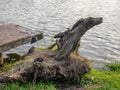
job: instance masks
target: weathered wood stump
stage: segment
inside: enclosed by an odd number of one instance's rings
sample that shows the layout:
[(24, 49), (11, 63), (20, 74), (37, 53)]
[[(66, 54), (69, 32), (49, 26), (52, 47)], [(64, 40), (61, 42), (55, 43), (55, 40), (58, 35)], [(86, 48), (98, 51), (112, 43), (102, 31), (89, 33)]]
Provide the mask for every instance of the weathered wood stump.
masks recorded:
[[(22, 69), (23, 70), (19, 69), (15, 70), (14, 73), (8, 74), (10, 75), (0, 77), (0, 82), (15, 81), (20, 81), (24, 82), (25, 81), (32, 80), (33, 82), (33, 83), (37, 80), (42, 80), (40, 79), (47, 80), (51, 80), (59, 82), (68, 82), (70, 83), (74, 81), (79, 80), (82, 75), (90, 71), (91, 69), (89, 60), (77, 54), (78, 49), (80, 40), (81, 38), (85, 33), (88, 30), (94, 26), (99, 24), (102, 23), (102, 18), (97, 18), (87, 17), (89, 18), (81, 19), (76, 23), (73, 25), (72, 29), (68, 29), (67, 31), (55, 35), (55, 38), (61, 38), (56, 41), (56, 44), (55, 44), (51, 46), (57, 45), (57, 49), (55, 51), (49, 50), (42, 50), (34, 51), (31, 55), (32, 62), (28, 63), (27, 63), (24, 65), (20, 65)], [(76, 53), (74, 53), (75, 51)]]
[(99, 24), (102, 23), (102, 18), (97, 18), (87, 17), (89, 18), (81, 19), (78, 21), (73, 25), (72, 29), (68, 29), (67, 31), (60, 33), (56, 35), (55, 34), (55, 38), (61, 38), (58, 40), (56, 40), (57, 48), (58, 46), (57, 53), (57, 54), (55, 58), (57, 60), (65, 59), (69, 57), (71, 53), (71, 52), (75, 52), (77, 53), (79, 45), (80, 40), (83, 35), (91, 28), (94, 26)]
[(41, 80), (51, 80), (59, 82), (67, 82), (71, 83), (75, 81), (75, 80), (79, 80), (82, 74), (86, 73), (91, 70), (90, 65), (91, 62), (88, 59), (75, 54), (71, 54), (70, 58), (64, 61), (65, 60), (60, 61), (56, 61), (52, 56), (56, 54), (54, 51), (48, 50), (38, 50), (31, 54), (30, 59), (32, 59), (32, 61), (30, 62), (23, 63), (19, 65), (16, 66), (16, 70), (15, 68), (11, 73), (7, 74), (1, 74), (0, 77), (0, 82), (12, 82), (16, 81), (25, 82), (34, 80), (35, 76), (37, 80), (43, 79)]

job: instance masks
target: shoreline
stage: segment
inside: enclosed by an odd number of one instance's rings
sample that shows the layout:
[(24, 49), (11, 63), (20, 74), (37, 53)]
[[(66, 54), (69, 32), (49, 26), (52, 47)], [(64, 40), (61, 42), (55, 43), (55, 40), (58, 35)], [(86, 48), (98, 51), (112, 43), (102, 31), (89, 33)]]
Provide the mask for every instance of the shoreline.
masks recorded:
[[(107, 90), (114, 88), (116, 89), (114, 90), (118, 90), (120, 89), (120, 85), (118, 84), (117, 84), (120, 79), (119, 80), (120, 75), (119, 77), (120, 69), (120, 63), (116, 63), (118, 64), (109, 64), (105, 67), (107, 67), (107, 69), (101, 70), (96, 70), (92, 68), (93, 69), (82, 77), (82, 81), (80, 81), (75, 84), (74, 83), (70, 85), (57, 85), (56, 87), (56, 84), (52, 82), (44, 83), (45, 82), (40, 82), (35, 84), (34, 88), (36, 88), (38, 89), (34, 89), (37, 90), (39, 89), (37, 88), (39, 88), (47, 90), (106, 90), (106, 88), (108, 88)], [(29, 64), (31, 62), (31, 58), (28, 56), (27, 55), (26, 60), (21, 60), (11, 64), (6, 65), (5, 67), (1, 68), (2, 72), (5, 71), (3, 72), (9, 71), (10, 69), (10, 73), (12, 71), (13, 71), (12, 69), (11, 71), (10, 68), (15, 69), (16, 66), (19, 70), (20, 65), (26, 62), (27, 64), (29, 60)], [(29, 89), (31, 85), (29, 82), (25, 84), (26, 85), (26, 89), (23, 89), (24, 85), (18, 85), (20, 84), (18, 83), (13, 83), (3, 84), (5, 85), (0, 84), (0, 87), (4, 87), (4, 88), (3, 90), (7, 90), (9, 89), (4, 89), (6, 88), (5, 87), (10, 89), (8, 90), (16, 90), (15, 89), (16, 87), (20, 89), (21, 88), (23, 90), (28, 90), (28, 87)], [(42, 84), (42, 88), (41, 86)]]

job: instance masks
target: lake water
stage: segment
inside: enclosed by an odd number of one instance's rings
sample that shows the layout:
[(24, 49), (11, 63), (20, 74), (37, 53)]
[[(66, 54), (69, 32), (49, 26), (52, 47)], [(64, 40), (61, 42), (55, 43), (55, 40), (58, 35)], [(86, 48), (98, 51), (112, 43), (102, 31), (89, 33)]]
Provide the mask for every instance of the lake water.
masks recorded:
[[(101, 66), (105, 63), (109, 63), (112, 61), (120, 61), (120, 0), (0, 0), (0, 24), (9, 23), (15, 23), (25, 27), (30, 28), (33, 30), (41, 31), (45, 33), (43, 34), (45, 35), (44, 39), (34, 44), (36, 46), (40, 45), (42, 46), (46, 46), (46, 47), (53, 43), (54, 41), (52, 37), (57, 33), (66, 30), (66, 28), (71, 27), (78, 19), (90, 16), (95, 17), (103, 17), (104, 21), (101, 25), (97, 26), (96, 26), (87, 32), (82, 38), (81, 42), (81, 46), (79, 49), (79, 54), (88, 58), (92, 59), (94, 63), (97, 63), (96, 66)], [(26, 46), (28, 49), (31, 45), (26, 45), (24, 46), (23, 46), (21, 51), (21, 47), (16, 48), (15, 50), (10, 50), (14, 52), (22, 53), (26, 51)]]

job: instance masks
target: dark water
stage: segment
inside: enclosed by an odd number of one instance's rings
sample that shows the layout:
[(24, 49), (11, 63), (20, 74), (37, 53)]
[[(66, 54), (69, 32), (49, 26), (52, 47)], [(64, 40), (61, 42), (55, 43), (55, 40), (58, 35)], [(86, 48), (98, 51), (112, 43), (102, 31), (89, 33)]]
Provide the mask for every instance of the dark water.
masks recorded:
[[(40, 45), (47, 46), (53, 43), (54, 41), (52, 37), (53, 37), (53, 35), (59, 32), (66, 30), (66, 28), (70, 27), (79, 19), (85, 17), (91, 16), (96, 17), (100, 16), (104, 18), (104, 23), (89, 30), (82, 38), (81, 42), (81, 46), (79, 49), (79, 54), (80, 54), (91, 59), (95, 62), (100, 63), (98, 66), (102, 65), (104, 63), (109, 63), (112, 61), (120, 61), (120, 0), (0, 0), (0, 24), (9, 23), (15, 23), (34, 30), (43, 31), (45, 35), (45, 39), (41, 41), (36, 43), (35, 46)], [(26, 51), (26, 47), (30, 47), (30, 45), (25, 45), (22, 49), (22, 51), (19, 47), (14, 50), (10, 51), (15, 52), (22, 53)]]

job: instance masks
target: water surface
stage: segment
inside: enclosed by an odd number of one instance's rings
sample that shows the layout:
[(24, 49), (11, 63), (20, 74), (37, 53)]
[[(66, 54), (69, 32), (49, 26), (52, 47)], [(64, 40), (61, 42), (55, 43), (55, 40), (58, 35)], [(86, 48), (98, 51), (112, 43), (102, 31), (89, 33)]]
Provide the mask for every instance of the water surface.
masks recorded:
[[(72, 26), (78, 19), (90, 16), (97, 17), (103, 17), (104, 21), (102, 25), (96, 26), (87, 32), (82, 38), (81, 42), (81, 46), (79, 49), (79, 54), (86, 57), (92, 59), (94, 62), (101, 63), (96, 65), (100, 66), (104, 63), (108, 63), (112, 61), (120, 61), (120, 0), (0, 0), (0, 24), (9, 23), (15, 23), (34, 30), (43, 31), (45, 35), (45, 39), (34, 44), (35, 46), (40, 45), (46, 46), (46, 47), (54, 42), (53, 38), (52, 38), (54, 34), (64, 31), (67, 28)], [(14, 50), (10, 51), (15, 52), (22, 53), (26, 51), (26, 50), (30, 45), (25, 45), (22, 49), (19, 47)]]

